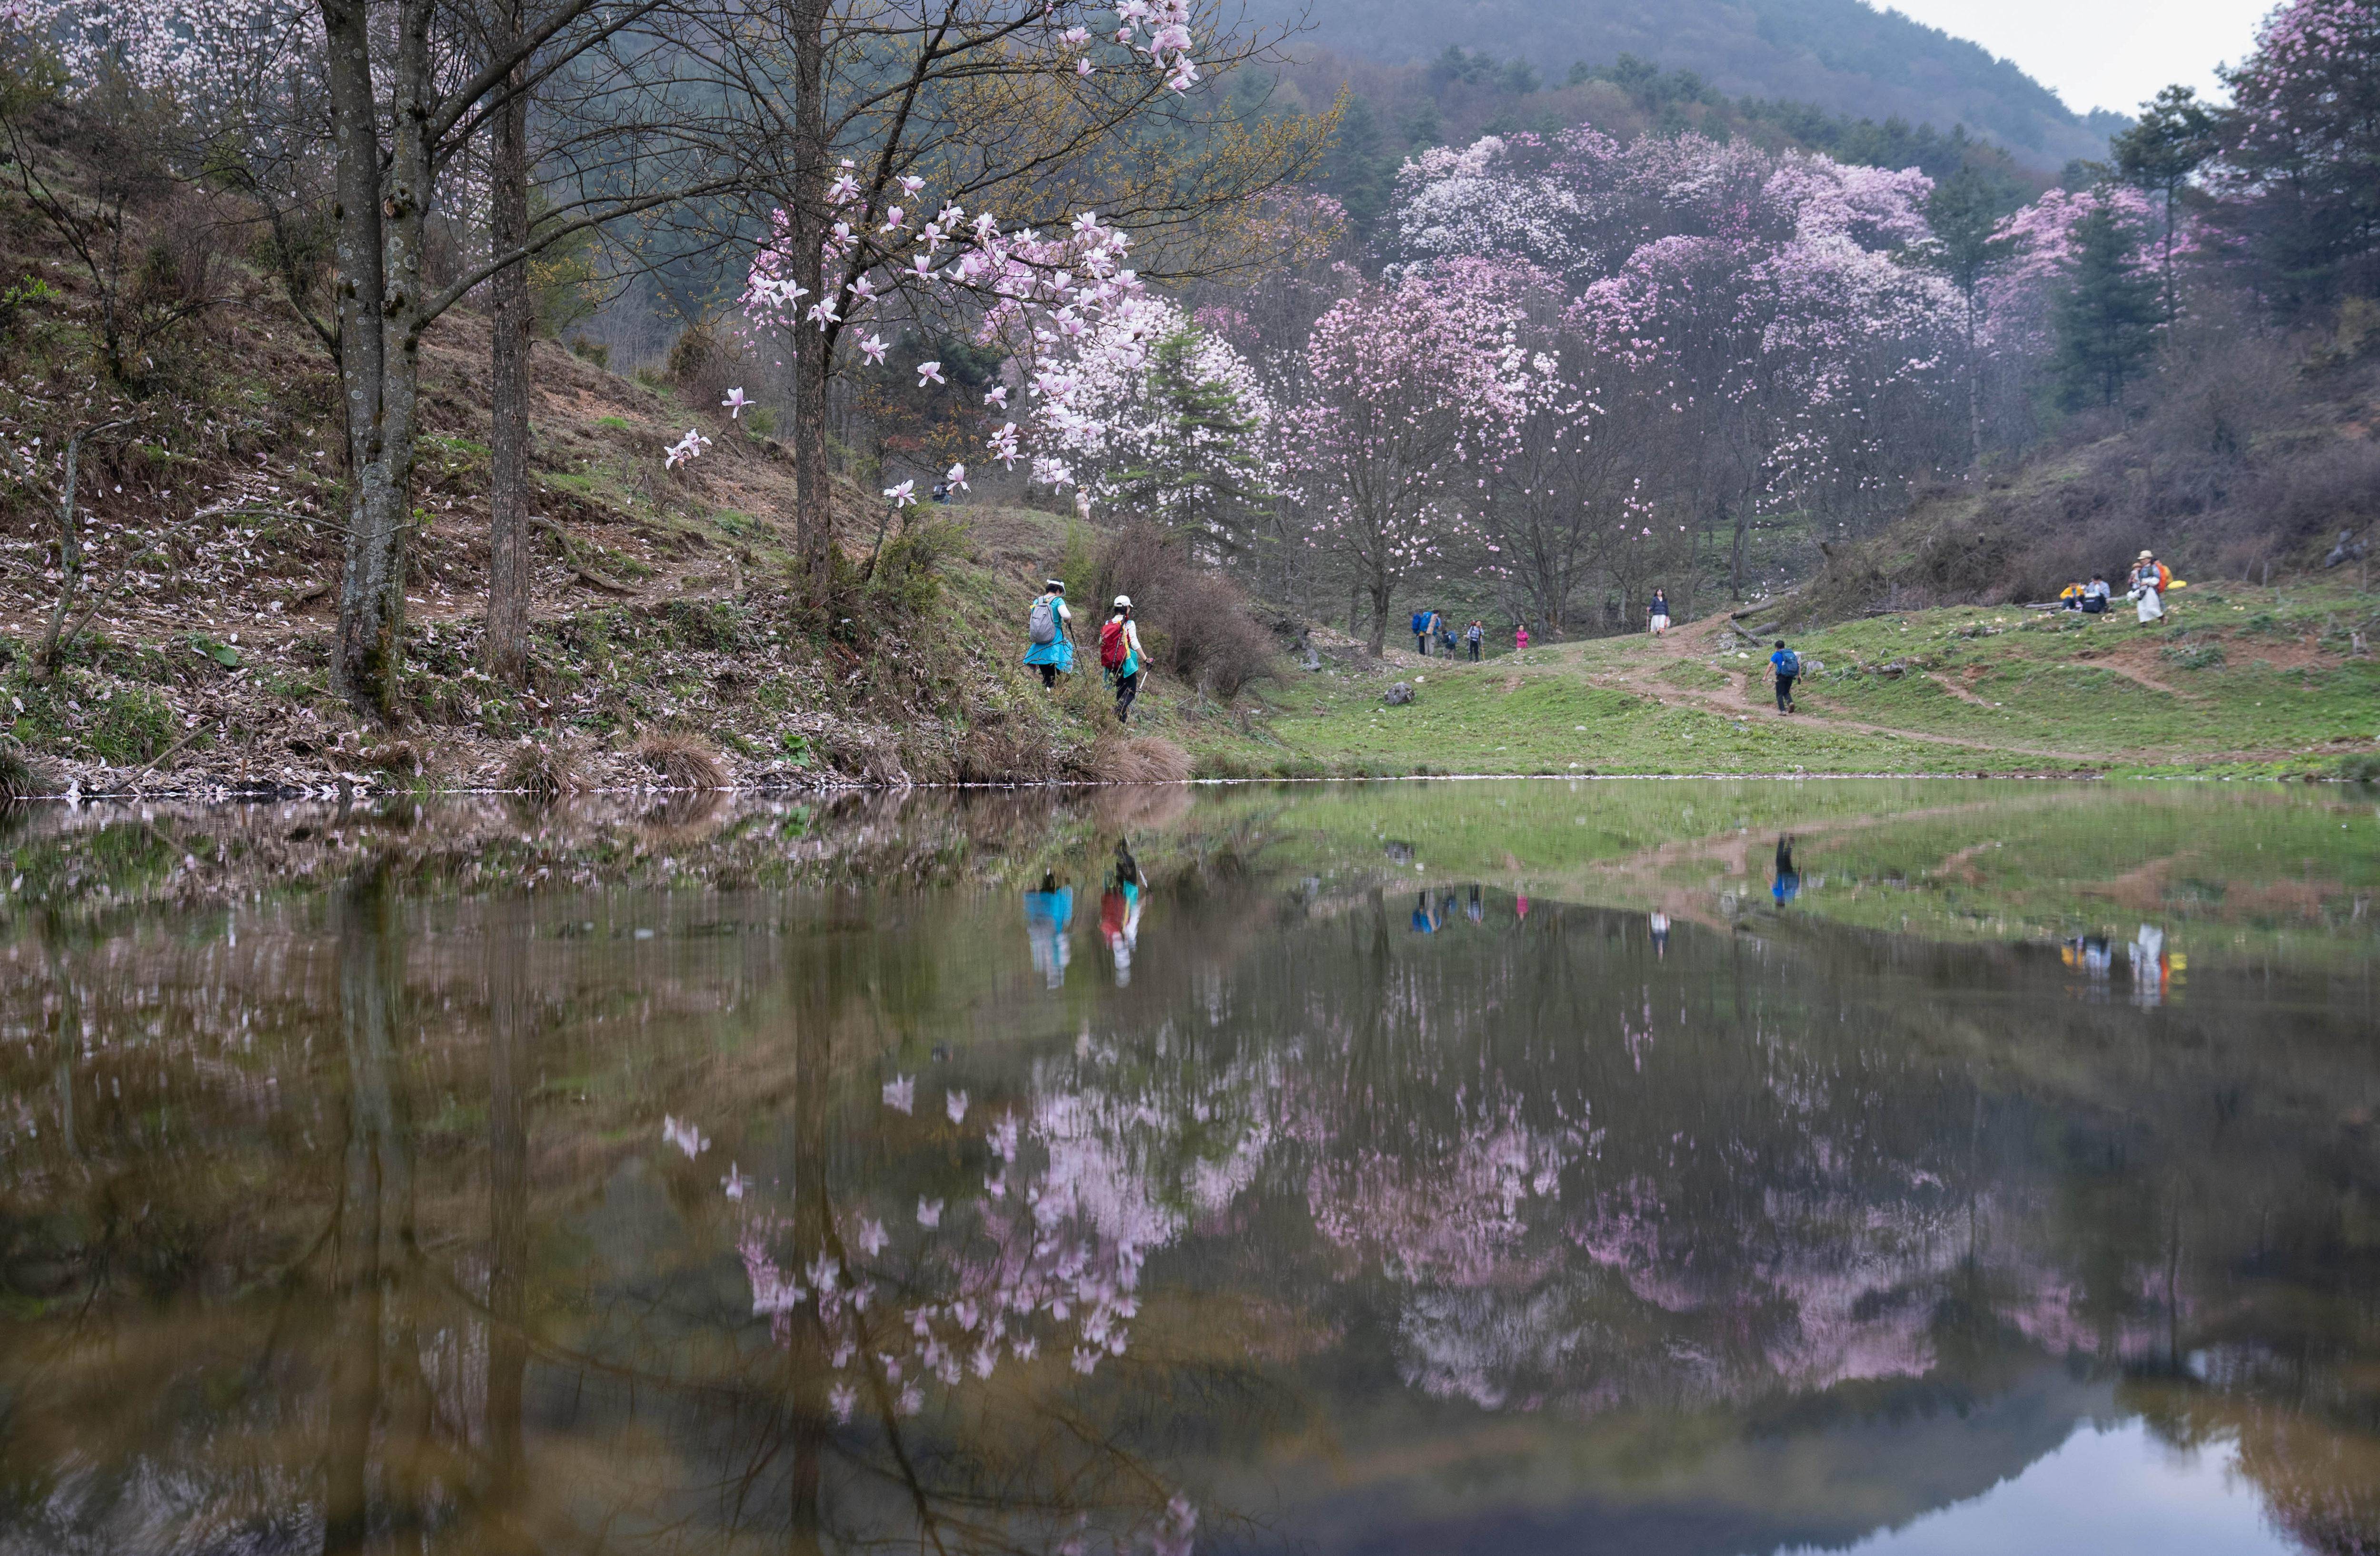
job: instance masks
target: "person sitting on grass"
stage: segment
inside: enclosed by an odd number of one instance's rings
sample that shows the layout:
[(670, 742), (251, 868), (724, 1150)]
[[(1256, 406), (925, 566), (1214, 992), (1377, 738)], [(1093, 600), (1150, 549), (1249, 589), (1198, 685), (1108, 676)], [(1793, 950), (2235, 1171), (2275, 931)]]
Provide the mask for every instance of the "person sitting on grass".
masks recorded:
[(1791, 714), (1796, 711), (1791, 687), (1801, 670), (1798, 654), (1788, 647), (1784, 639), (1778, 639), (1770, 660), (1774, 677), (1777, 707), (1780, 715)]
[(2108, 610), (2112, 595), (2111, 588), (2102, 573), (2095, 573), (2082, 593), (2078, 608), (2086, 614), (2104, 614)]

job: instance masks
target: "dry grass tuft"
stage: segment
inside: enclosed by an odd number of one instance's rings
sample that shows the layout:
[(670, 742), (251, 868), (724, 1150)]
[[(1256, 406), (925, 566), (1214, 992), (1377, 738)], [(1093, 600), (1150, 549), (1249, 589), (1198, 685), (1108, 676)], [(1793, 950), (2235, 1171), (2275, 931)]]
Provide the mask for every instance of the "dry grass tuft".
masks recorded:
[(359, 764), (367, 770), (407, 776), (417, 776), (423, 771), (419, 753), (411, 743), (401, 739), (369, 748), (359, 755)]
[(682, 733), (667, 732), (649, 735), (639, 742), (635, 751), (641, 761), (660, 777), (662, 788), (704, 790), (727, 788), (728, 784), (718, 757), (697, 738)]
[(579, 752), (570, 745), (535, 744), (521, 748), (506, 765), (504, 779), (504, 786), (540, 803), (551, 803), (565, 796), (582, 791), (587, 786), (583, 778)]
[(56, 792), (55, 775), (42, 763), (29, 754), (20, 741), (11, 735), (0, 735), (0, 801), (34, 797)]
[(1117, 732), (1101, 735), (1091, 749), (1086, 775), (1092, 782), (1118, 784), (1176, 784), (1188, 779), (1193, 766), (1187, 752), (1171, 741), (1158, 736), (1126, 736)]

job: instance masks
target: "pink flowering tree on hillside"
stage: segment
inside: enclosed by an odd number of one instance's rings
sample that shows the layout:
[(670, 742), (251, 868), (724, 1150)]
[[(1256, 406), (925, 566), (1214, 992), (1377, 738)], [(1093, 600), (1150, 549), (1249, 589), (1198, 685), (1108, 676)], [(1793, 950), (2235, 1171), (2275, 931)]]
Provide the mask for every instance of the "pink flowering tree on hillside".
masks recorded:
[(2380, 0), (2287, 0), (2263, 22), (2252, 55), (2226, 77), (2233, 105), (2216, 120), (2217, 157), (2208, 171), (2219, 225), (2242, 237), (2257, 261), (2257, 283), (2286, 308), (2325, 302), (2338, 296), (2380, 294)]
[(1311, 519), (1310, 542), (1340, 558), (1372, 610), (1369, 649), (1382, 652), (1391, 598), (1408, 578), (1448, 554), (1466, 528), (1466, 515), (1484, 491), (1499, 442), (1494, 429), (1524, 413), (1532, 369), (1512, 298), (1482, 270), (1410, 273), (1390, 283), (1361, 286), (1316, 322), (1305, 352), (1305, 398), (1283, 419), (1292, 468)]
[[(1900, 480), (1934, 464), (1942, 349), (1959, 321), (1955, 292), (1909, 254), (1926, 235), (1923, 208), (1932, 184), (1915, 170), (1891, 172), (1699, 137), (1645, 138), (1624, 148), (1584, 128), (1555, 137), (1488, 138), (1467, 149), (1418, 157), (1402, 175), (1396, 231), (1409, 262), (1482, 253), (1527, 262), (1558, 278), (1575, 301), (1568, 326), (1598, 359), (1593, 403), (1608, 415), (1624, 399), (1639, 425), (1670, 419), (1688, 459), (1646, 461), (1629, 482), (1637, 501), (1675, 503), (1703, 523), (1732, 530), (1736, 591), (1743, 591), (1750, 529), (1760, 516), (1796, 509), (1859, 510), (1886, 502)], [(1874, 419), (1887, 413), (1916, 439), (1880, 436)]]

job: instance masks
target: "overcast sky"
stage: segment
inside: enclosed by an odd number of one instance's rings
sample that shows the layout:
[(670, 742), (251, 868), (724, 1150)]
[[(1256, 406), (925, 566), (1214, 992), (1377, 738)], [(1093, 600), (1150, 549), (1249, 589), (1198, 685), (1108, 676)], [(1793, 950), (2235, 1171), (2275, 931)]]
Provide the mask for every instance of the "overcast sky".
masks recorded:
[(2250, 51), (2255, 25), (2272, 6), (2272, 0), (1871, 0), (1957, 36), (1968, 38), (2012, 62), (2055, 91), (2077, 112), (2101, 107), (2129, 114), (2164, 85), (2179, 81), (2211, 92), (2216, 64), (2239, 61)]

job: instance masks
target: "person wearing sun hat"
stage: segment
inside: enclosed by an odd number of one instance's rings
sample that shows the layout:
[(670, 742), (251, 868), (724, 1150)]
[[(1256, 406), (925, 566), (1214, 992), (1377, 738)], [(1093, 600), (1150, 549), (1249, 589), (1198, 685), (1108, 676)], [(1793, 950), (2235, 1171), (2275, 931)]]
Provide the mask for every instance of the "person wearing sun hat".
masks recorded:
[(2152, 550), (2143, 549), (2131, 574), (2131, 597), (2136, 604), (2138, 624), (2144, 625), (2163, 619), (2165, 613), (2161, 599), (2169, 575), (2155, 560)]

